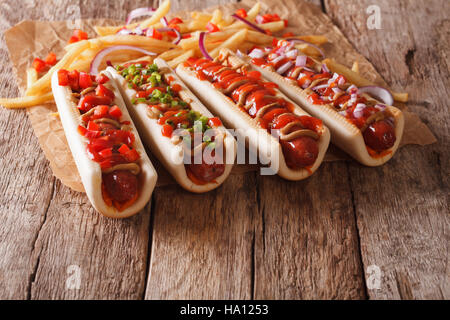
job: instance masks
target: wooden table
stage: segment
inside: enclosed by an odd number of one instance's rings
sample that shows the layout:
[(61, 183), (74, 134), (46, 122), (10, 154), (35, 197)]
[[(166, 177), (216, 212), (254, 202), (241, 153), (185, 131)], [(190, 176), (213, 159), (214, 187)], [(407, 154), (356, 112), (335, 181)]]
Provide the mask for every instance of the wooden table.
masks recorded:
[[(450, 163), (448, 155), (450, 148), (448, 123), (450, 11), (448, 1), (316, 0), (357, 49), (371, 61), (394, 90), (410, 92), (408, 107), (423, 118), (440, 142), (425, 147), (406, 146), (387, 164), (378, 168), (363, 167), (355, 162), (325, 162), (314, 176), (303, 182), (286, 182), (277, 177), (263, 177), (255, 172), (232, 176), (217, 190), (204, 195), (189, 194), (175, 185), (156, 189), (151, 202), (142, 213), (130, 219), (119, 221), (103, 218), (92, 209), (85, 195), (70, 190), (54, 178), (24, 111), (0, 110), (0, 298), (17, 299), (217, 299), (435, 299), (450, 299), (449, 269), (448, 265), (450, 216), (448, 206)], [(24, 19), (61, 20), (69, 18), (78, 8), (81, 18), (104, 17), (123, 20), (134, 7), (157, 5), (158, 1), (126, 0), (68, 1), (3, 0), (0, 4), (0, 30), (5, 30)], [(0, 43), (0, 96), (17, 96), (18, 91), (3, 37)], [(173, 10), (197, 9), (228, 2), (217, 0), (173, 0)], [(368, 30), (366, 9), (374, 3), (381, 9), (381, 30)], [(381, 273), (377, 283), (377, 270)]]

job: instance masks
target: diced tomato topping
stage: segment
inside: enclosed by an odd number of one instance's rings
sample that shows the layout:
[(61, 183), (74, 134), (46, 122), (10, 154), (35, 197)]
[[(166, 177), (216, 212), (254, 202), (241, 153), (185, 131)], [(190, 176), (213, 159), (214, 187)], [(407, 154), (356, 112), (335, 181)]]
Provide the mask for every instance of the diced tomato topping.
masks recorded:
[(98, 138), (102, 136), (102, 131), (95, 131), (87, 130), (84, 136), (89, 139), (91, 139)]
[(121, 115), (122, 117), (122, 112), (120, 108), (116, 105), (112, 106), (109, 110), (109, 115), (113, 117), (114, 118), (120, 119)]
[(236, 15), (241, 16), (239, 17), (245, 18), (247, 17), (247, 13), (245, 9), (241, 8), (243, 9), (240, 9), (236, 11)]
[(80, 72), (79, 79), (79, 84), (81, 88), (81, 89), (85, 89), (90, 87), (93, 85), (92, 76), (84, 72)]
[(206, 26), (207, 31), (210, 33), (216, 32), (221, 30), (213, 23), (211, 22), (208, 22)]
[(189, 33), (190, 34), (184, 34), (182, 35), (182, 39), (187, 39), (192, 37), (193, 36)]
[(94, 114), (93, 116), (97, 119), (105, 117), (108, 113), (109, 109), (109, 106), (107, 105), (99, 105), (95, 107)]
[(130, 148), (125, 144), (123, 144), (118, 150), (119, 153), (124, 154), (125, 154), (130, 151)]
[(281, 37), (285, 38), (292, 37), (295, 35), (291, 32), (288, 32), (282, 35), (284, 36)]
[(93, 121), (89, 121), (87, 127), (88, 130), (94, 131), (98, 131), (100, 130), (100, 126), (96, 123)]
[(162, 33), (159, 32), (155, 29), (153, 28), (146, 34), (150, 37), (158, 40), (162, 40)]
[(112, 150), (114, 149), (110, 148), (106, 148), (98, 152), (100, 156), (101, 156), (106, 159), (107, 158), (111, 157), (112, 155)]
[(162, 127), (161, 132), (162, 130), (162, 135), (166, 137), (171, 137), (173, 132), (173, 127), (171, 125), (165, 124)]
[(288, 20), (287, 19), (283, 19), (284, 23), (284, 26), (287, 27), (288, 25)]
[(125, 157), (128, 161), (133, 162), (137, 161), (140, 157), (140, 156), (136, 149), (132, 149), (126, 153), (125, 156)]
[(86, 128), (80, 125), (78, 127), (78, 131), (80, 135), (84, 136), (86, 134), (87, 130)]
[(220, 119), (216, 117), (212, 117), (214, 118), (210, 118), (209, 121), (212, 127), (218, 127), (222, 125), (222, 123)]
[(74, 36), (71, 36), (69, 39), (68, 43), (70, 44), (73, 43), (80, 41), (78, 37)]
[(79, 82), (79, 72), (76, 70), (72, 70), (74, 71), (70, 71), (68, 75), (69, 80), (69, 84), (72, 89), (72, 90), (77, 91), (80, 89)]
[(108, 169), (112, 167), (112, 161), (110, 159), (106, 159), (108, 160), (105, 160), (101, 162), (100, 161), (100, 166), (102, 170), (104, 170)]
[(39, 58), (35, 58), (32, 65), (33, 65), (33, 67), (37, 72), (41, 72), (45, 70), (47, 67), (46, 62)]
[(67, 86), (69, 84), (69, 80), (68, 73), (70, 73), (66, 70), (60, 69), (62, 70), (58, 70), (58, 82), (60, 86)]
[(173, 84), (172, 86), (171, 84), (171, 88), (174, 92), (178, 92), (182, 90), (182, 87), (178, 84)]
[(95, 91), (97, 96), (104, 97), (108, 97), (112, 99), (110, 100), (113, 100), (115, 96), (113, 92), (113, 91), (110, 90), (103, 85), (101, 84), (99, 84), (96, 89)]
[(173, 24), (178, 24), (183, 23), (183, 20), (178, 17), (174, 17), (176, 18), (171, 19), (168, 24), (170, 25)]
[(88, 38), (88, 34), (79, 29), (75, 29), (73, 33), (73, 36), (77, 37), (80, 40), (87, 40)]
[(100, 75), (97, 75), (95, 79), (98, 84), (103, 84), (109, 81), (109, 79), (106, 75), (102, 74), (98, 74)]
[(45, 60), (45, 62), (47, 65), (51, 65), (52, 66), (56, 64), (57, 60), (56, 55), (52, 52), (50, 52), (47, 56)]

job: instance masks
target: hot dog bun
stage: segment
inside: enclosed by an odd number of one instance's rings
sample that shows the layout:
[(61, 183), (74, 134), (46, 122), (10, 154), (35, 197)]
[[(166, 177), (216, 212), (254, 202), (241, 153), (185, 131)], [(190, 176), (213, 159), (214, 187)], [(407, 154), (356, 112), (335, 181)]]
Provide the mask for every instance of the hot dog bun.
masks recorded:
[(277, 73), (266, 68), (251, 64), (251, 58), (245, 55), (241, 58), (246, 62), (252, 65), (253, 68), (261, 73), (265, 78), (274, 83), (278, 84), (280, 90), (290, 98), (301, 106), (312, 115), (322, 120), (331, 131), (331, 141), (358, 161), (363, 164), (369, 166), (378, 166), (387, 162), (394, 154), (398, 148), (400, 143), (404, 128), (404, 117), (402, 112), (397, 108), (389, 105), (386, 110), (391, 113), (394, 119), (396, 140), (392, 147), (378, 157), (372, 157), (369, 153), (366, 147), (363, 136), (359, 128), (349, 122), (346, 118), (335, 111), (334, 107), (328, 104), (320, 105), (313, 105), (308, 100), (308, 92), (297, 86), (292, 84), (284, 77)]
[[(113, 78), (116, 82), (123, 96), (129, 111), (143, 139), (152, 152), (183, 188), (191, 192), (198, 193), (203, 193), (214, 189), (221, 185), (231, 172), (236, 154), (236, 142), (232, 135), (222, 126), (216, 128), (224, 135), (224, 140), (225, 170), (222, 175), (215, 179), (215, 181), (204, 184), (196, 184), (188, 177), (185, 165), (179, 161), (174, 161), (174, 156), (183, 159), (184, 151), (182, 147), (182, 143), (174, 144), (171, 139), (162, 135), (161, 128), (157, 119), (152, 119), (147, 115), (148, 105), (144, 103), (132, 104), (131, 99), (136, 96), (136, 91), (128, 87), (125, 79), (111, 66), (106, 69), (111, 73)], [(167, 69), (165, 76), (171, 76), (176, 80), (172, 83), (178, 83), (182, 88), (179, 94), (181, 99), (189, 103), (192, 110), (197, 111), (208, 117), (215, 117), (203, 105), (198, 99), (184, 84), (164, 60), (158, 58), (153, 61), (160, 69)]]
[[(208, 80), (200, 80), (192, 70), (180, 63), (175, 71), (180, 77), (192, 90), (215, 114), (219, 115), (228, 127), (236, 129), (251, 130), (244, 132), (247, 136), (245, 140), (248, 147), (259, 152), (261, 161), (267, 164), (270, 160), (270, 156), (276, 155), (278, 164), (278, 170), (276, 173), (284, 179), (295, 181), (305, 179), (315, 172), (322, 162), (330, 140), (330, 134), (327, 128), (323, 125), (318, 144), (319, 150), (317, 159), (310, 168), (292, 169), (288, 167), (280, 144), (277, 139), (270, 134), (266, 130), (262, 130), (257, 121), (240, 108), (228, 97), (218, 90)], [(228, 56), (228, 62), (234, 67), (242, 65), (243, 61), (238, 58), (230, 50), (221, 50), (221, 56)], [(276, 90), (276, 96), (281, 97), (292, 103), (294, 107), (293, 113), (297, 115), (309, 115), (278, 90)], [(238, 136), (242, 134), (238, 131), (236, 133)]]
[[(134, 146), (140, 157), (138, 163), (140, 167), (139, 180), (139, 192), (138, 199), (129, 207), (122, 211), (117, 210), (114, 206), (108, 206), (105, 202), (102, 195), (102, 171), (99, 164), (89, 158), (86, 151), (87, 145), (87, 139), (79, 134), (78, 127), (81, 123), (80, 113), (75, 102), (73, 101), (71, 88), (68, 86), (60, 86), (58, 79), (58, 72), (55, 72), (52, 78), (52, 89), (54, 97), (69, 146), (76, 164), (84, 187), (87, 195), (91, 203), (96, 210), (107, 217), (114, 218), (124, 218), (129, 217), (139, 212), (149, 201), (157, 179), (157, 174), (145, 151), (136, 129), (126, 108), (118, 89), (112, 81), (111, 82), (115, 93), (114, 103), (119, 107), (122, 112), (123, 121), (130, 121), (131, 130), (135, 137)], [(110, 79), (112, 79), (112, 75), (105, 71), (103, 73)]]

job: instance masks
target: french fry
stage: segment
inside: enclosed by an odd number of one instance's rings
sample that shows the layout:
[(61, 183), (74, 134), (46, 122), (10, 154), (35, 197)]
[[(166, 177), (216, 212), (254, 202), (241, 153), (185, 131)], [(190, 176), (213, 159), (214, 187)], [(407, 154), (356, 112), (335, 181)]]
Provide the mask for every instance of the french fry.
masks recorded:
[(240, 44), (245, 41), (248, 31), (247, 29), (242, 29), (229, 38), (209, 53), (212, 58), (214, 58), (219, 55), (220, 50), (223, 48), (228, 48), (233, 51), (235, 51)]
[(184, 52), (184, 50), (182, 49), (172, 49), (167, 51), (166, 51), (160, 54), (158, 57), (167, 61), (174, 59), (179, 56), (183, 54)]
[(152, 25), (155, 24), (160, 21), (161, 18), (165, 16), (169, 12), (170, 8), (170, 0), (167, 0), (162, 3), (149, 19), (145, 20), (144, 21), (140, 23), (140, 27), (143, 29), (147, 28)]
[(210, 22), (216, 24), (214, 25), (219, 25), (219, 24), (222, 20), (222, 15), (223, 17), (222, 11), (219, 9), (215, 9), (213, 13)]
[(26, 72), (27, 74), (27, 88), (31, 87), (37, 80), (38, 76), (37, 71), (33, 68), (28, 68)]
[(273, 37), (266, 34), (263, 34), (259, 32), (251, 30), (248, 30), (247, 36), (246, 40), (257, 44), (265, 44), (272, 43)]
[(174, 59), (168, 62), (168, 64), (171, 68), (175, 68), (179, 64), (184, 62), (189, 58), (194, 56), (195, 52), (196, 51), (192, 49), (188, 51)]
[[(283, 20), (278, 21), (270, 22), (266, 23), (257, 25), (264, 30), (272, 32), (276, 32), (284, 29), (285, 28), (285, 24)], [(246, 25), (247, 28), (251, 28), (250, 27)]]
[(0, 99), (0, 105), (10, 109), (15, 109), (31, 107), (39, 105), (50, 101), (53, 100), (53, 95), (50, 91), (46, 93), (41, 95), (33, 96), (28, 96), (15, 98), (5, 99)]
[(110, 26), (95, 26), (94, 29), (98, 36), (103, 36), (112, 35), (118, 32), (122, 27)]
[(312, 56), (315, 57), (320, 57), (321, 55), (321, 54), (318, 49), (315, 48), (306, 44), (296, 44), (295, 47), (301, 51), (306, 55)]
[(187, 27), (189, 31), (190, 32), (200, 30), (205, 30), (206, 28), (206, 26), (209, 21), (197, 20), (193, 20), (189, 22), (188, 21)]
[[(354, 83), (357, 87), (368, 86), (372, 86), (376, 84), (366, 79), (357, 73), (343, 65), (338, 63), (331, 59), (327, 58), (321, 62), (325, 64), (331, 70), (329, 71), (335, 72), (344, 76), (349, 82)], [(408, 102), (408, 93), (399, 93), (390, 91), (395, 101), (404, 102)]]
[(354, 62), (351, 69), (352, 71), (359, 74), (359, 65), (358, 61), (354, 61)]
[(295, 36), (291, 38), (297, 38), (304, 41), (308, 42), (312, 44), (318, 45), (322, 45), (328, 42), (328, 40), (326, 36), (318, 35), (306, 35), (302, 36)]
[(229, 26), (236, 21), (235, 20), (233, 17), (229, 16), (226, 17), (222, 17), (222, 19), (217, 25), (220, 29), (224, 29), (225, 27)]
[(193, 11), (195, 12), (191, 12), (191, 17), (195, 20), (200, 21), (204, 21), (209, 22), (212, 18), (213, 17), (212, 15), (207, 13), (199, 12)]
[(63, 56), (63, 58), (56, 64), (42, 77), (34, 83), (31, 87), (26, 90), (26, 95), (29, 96), (37, 95), (40, 91), (44, 91), (46, 89), (50, 88), (51, 80), (52, 75), (56, 70), (63, 69), (69, 66), (85, 49), (89, 48), (90, 44), (88, 40), (84, 40), (79, 42), (83, 44), (73, 48)]

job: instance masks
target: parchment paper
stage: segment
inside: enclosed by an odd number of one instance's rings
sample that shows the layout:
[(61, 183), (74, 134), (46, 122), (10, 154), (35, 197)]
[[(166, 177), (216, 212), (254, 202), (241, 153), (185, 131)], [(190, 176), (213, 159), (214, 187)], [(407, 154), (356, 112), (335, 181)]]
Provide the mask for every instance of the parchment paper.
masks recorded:
[[(368, 60), (356, 51), (341, 32), (317, 6), (297, 0), (261, 0), (262, 12), (271, 13), (277, 13), (281, 17), (289, 20), (289, 27), (284, 32), (292, 31), (296, 35), (318, 34), (326, 36), (330, 42), (323, 47), (327, 57), (333, 58), (344, 65), (351, 66), (354, 61), (358, 61), (360, 66), (360, 74), (380, 85), (388, 86)], [(5, 38), (16, 75), (19, 87), (24, 92), (26, 85), (26, 70), (30, 65), (35, 56), (43, 58), (50, 52), (55, 52), (60, 59), (63, 54), (63, 48), (72, 32), (73, 24), (66, 21), (47, 22), (37, 21), (23, 21), (5, 32)], [(75, 163), (69, 149), (60, 120), (50, 113), (56, 112), (56, 106), (53, 102), (45, 105), (27, 109), (28, 116), (43, 151), (49, 162), (54, 175), (61, 180), (63, 184), (77, 191), (84, 191)], [(404, 105), (396, 105), (403, 110), (405, 115), (405, 129), (401, 145), (412, 144), (426, 145), (436, 142), (436, 138), (418, 116), (408, 111)], [(96, 35), (93, 29), (94, 25), (120, 25), (124, 22), (103, 19), (97, 20), (83, 20), (77, 21), (79, 27), (91, 36)], [(150, 155), (159, 175), (157, 186), (161, 186), (175, 183), (169, 174), (155, 158)], [(345, 153), (331, 145), (324, 160), (331, 161), (350, 159)], [(254, 0), (245, 0), (236, 4), (228, 4), (221, 7), (227, 15), (239, 8), (249, 8), (254, 4)], [(258, 169), (258, 165), (236, 165), (231, 173), (238, 174)], [(213, 7), (203, 10), (209, 12), (217, 7)], [(177, 13), (176, 15), (186, 16), (188, 13)]]

